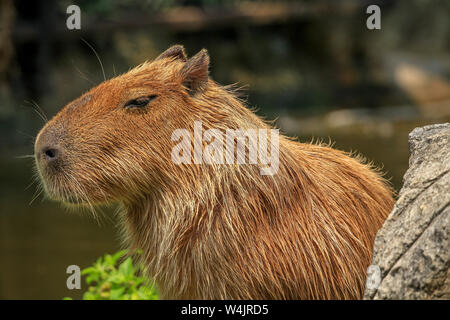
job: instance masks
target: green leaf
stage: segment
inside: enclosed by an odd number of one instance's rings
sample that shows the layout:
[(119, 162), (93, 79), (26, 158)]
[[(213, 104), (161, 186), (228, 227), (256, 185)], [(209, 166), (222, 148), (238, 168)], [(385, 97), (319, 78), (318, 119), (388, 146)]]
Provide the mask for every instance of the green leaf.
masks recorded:
[(126, 278), (124, 274), (117, 273), (112, 275), (106, 280), (109, 282), (116, 284), (121, 284), (126, 281)]
[(119, 267), (119, 272), (120, 272), (126, 276), (129, 277), (127, 276), (133, 275), (134, 271), (132, 264), (132, 260), (131, 257), (128, 257)]
[[(152, 282), (149, 282), (142, 274), (143, 270), (142, 266), (133, 266), (133, 262), (131, 257), (129, 257), (119, 264), (120, 259), (126, 255), (127, 251), (122, 250), (112, 254), (106, 254), (102, 257), (99, 257), (93, 265), (82, 270), (82, 275), (86, 276), (85, 280), (88, 285), (88, 289), (83, 295), (83, 300), (103, 300), (112, 299), (131, 300), (142, 299), (151, 300), (158, 299), (158, 293)], [(66, 297), (65, 300), (70, 300), (70, 297)]]
[(113, 266), (115, 262), (114, 261), (112, 256), (108, 254), (104, 256), (104, 261), (106, 266)]
[(95, 295), (89, 292), (85, 292), (83, 296), (83, 300), (97, 300)]
[(92, 273), (94, 274), (90, 274), (86, 279), (86, 282), (88, 285), (92, 283), (93, 282), (99, 282), (100, 278), (100, 274), (98, 273)]
[(120, 299), (122, 295), (125, 290), (125, 288), (118, 288), (120, 289), (115, 289), (111, 290), (110, 299), (115, 300), (116, 300)]
[(126, 255), (127, 251), (126, 250), (122, 250), (120, 251), (119, 251), (112, 256), (112, 258), (114, 262), (114, 265), (117, 261), (117, 260)]
[(96, 262), (96, 265), (102, 265), (102, 257), (99, 257)]
[(93, 267), (90, 267), (83, 269), (81, 273), (82, 275), (86, 275), (92, 273), (97, 272), (99, 271), (95, 268)]

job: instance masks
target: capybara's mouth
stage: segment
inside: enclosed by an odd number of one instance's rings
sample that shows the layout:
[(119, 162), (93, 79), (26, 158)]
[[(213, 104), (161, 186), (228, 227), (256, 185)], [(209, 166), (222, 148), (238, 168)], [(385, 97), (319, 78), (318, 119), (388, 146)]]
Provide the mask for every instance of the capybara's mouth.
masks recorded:
[(76, 175), (68, 167), (60, 168), (57, 171), (47, 167), (41, 168), (37, 165), (37, 169), (41, 183), (47, 198), (53, 201), (60, 202), (66, 205), (83, 207), (84, 206), (88, 206), (90, 207), (105, 204), (112, 198), (108, 198), (108, 193), (103, 191), (95, 182), (90, 179), (88, 184), (83, 178)]
[(91, 202), (78, 195), (74, 193), (65, 192), (63, 193), (57, 191), (55, 192), (48, 192), (47, 190), (47, 194), (50, 199), (61, 203), (66, 205), (75, 206), (82, 206), (90, 204)]
[(69, 198), (64, 201), (61, 201), (65, 204), (71, 205), (80, 206), (87, 204), (88, 203), (78, 198)]
[(79, 205), (84, 203), (85, 202), (82, 198), (77, 195), (72, 191), (65, 188), (61, 186), (59, 186), (54, 183), (49, 184), (45, 182), (43, 182), (45, 191), (48, 198), (52, 200), (64, 203), (70, 204), (74, 204)]
[(64, 181), (64, 177), (57, 175), (46, 173), (40, 172), (41, 179), (44, 190), (46, 194), (49, 199), (67, 204), (74, 205), (81, 205), (88, 202), (84, 197), (70, 187), (70, 184)]

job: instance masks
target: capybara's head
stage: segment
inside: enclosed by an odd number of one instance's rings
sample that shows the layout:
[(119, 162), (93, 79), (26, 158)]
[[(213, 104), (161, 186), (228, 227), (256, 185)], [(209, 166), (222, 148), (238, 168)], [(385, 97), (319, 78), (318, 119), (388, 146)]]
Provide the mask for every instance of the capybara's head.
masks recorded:
[(46, 193), (52, 198), (67, 203), (102, 203), (127, 199), (136, 195), (136, 190), (157, 187), (161, 177), (160, 172), (170, 170), (166, 165), (170, 164), (171, 133), (176, 128), (187, 127), (187, 118), (195, 112), (195, 99), (203, 99), (201, 91), (211, 82), (208, 78), (209, 57), (204, 49), (187, 61), (183, 46), (173, 46), (151, 62), (147, 62), (124, 74), (104, 82), (67, 105), (52, 119), (47, 123), (37, 136), (35, 144), (35, 157), (38, 170), (43, 182)]

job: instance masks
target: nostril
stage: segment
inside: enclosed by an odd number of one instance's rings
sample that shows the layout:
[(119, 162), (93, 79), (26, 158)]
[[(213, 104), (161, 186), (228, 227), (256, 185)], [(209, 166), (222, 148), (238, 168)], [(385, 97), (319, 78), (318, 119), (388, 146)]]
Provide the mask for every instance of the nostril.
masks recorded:
[(45, 159), (46, 157), (46, 160), (51, 161), (57, 159), (59, 153), (58, 149), (54, 148), (44, 148), (43, 153)]
[(51, 149), (47, 150), (46, 149), (45, 154), (50, 158), (54, 158), (56, 154), (55, 150)]

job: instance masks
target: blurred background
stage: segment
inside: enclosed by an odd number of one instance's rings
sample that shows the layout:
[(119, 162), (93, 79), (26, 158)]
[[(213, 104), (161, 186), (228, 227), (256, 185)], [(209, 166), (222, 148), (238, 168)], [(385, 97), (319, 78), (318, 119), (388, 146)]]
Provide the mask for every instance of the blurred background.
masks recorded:
[[(66, 287), (66, 267), (74, 263), (83, 269), (105, 253), (118, 251), (120, 245), (113, 208), (106, 208), (104, 217), (99, 223), (88, 215), (69, 211), (39, 195), (33, 180), (33, 159), (25, 155), (32, 155), (34, 138), (44, 123), (40, 113), (50, 118), (66, 104), (103, 80), (102, 69), (90, 45), (97, 51), (108, 79), (148, 59), (152, 59), (174, 43), (183, 44), (190, 56), (207, 47), (211, 57), (211, 76), (221, 84), (236, 83), (243, 87), (249, 106), (257, 108), (260, 115), (275, 122), (285, 133), (307, 143), (315, 138), (334, 142), (336, 148), (348, 151), (358, 151), (383, 169), (397, 191), (401, 188), (403, 175), (408, 166), (408, 134), (414, 127), (450, 121), (450, 2), (445, 0), (363, 1), (311, 1), (139, 0), (27, 1), (0, 0), (0, 299), (60, 299), (65, 296), (80, 297), (83, 290), (69, 291)], [(366, 7), (375, 3), (381, 7), (381, 30), (367, 30)], [(81, 8), (81, 30), (68, 30), (66, 26), (66, 9), (72, 3)]]

